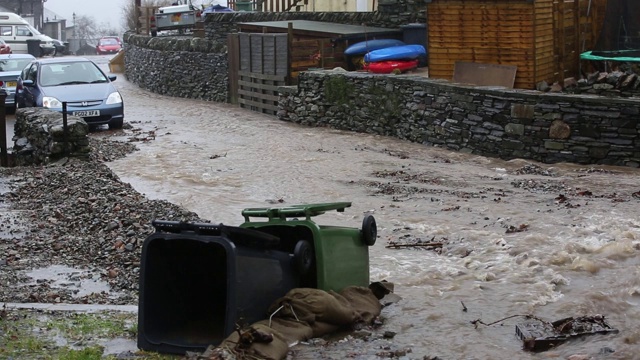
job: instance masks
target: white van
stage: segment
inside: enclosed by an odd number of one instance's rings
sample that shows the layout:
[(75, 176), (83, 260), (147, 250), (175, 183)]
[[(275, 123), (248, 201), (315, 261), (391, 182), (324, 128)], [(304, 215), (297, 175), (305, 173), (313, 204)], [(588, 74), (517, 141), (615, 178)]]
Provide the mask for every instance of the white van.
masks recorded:
[(51, 38), (42, 34), (37, 30), (27, 21), (15, 13), (0, 12), (0, 36), (11, 48), (13, 53), (28, 53), (27, 39), (35, 39), (40, 40), (40, 48), (41, 50), (39, 54), (31, 54), (36, 56), (40, 56), (53, 53), (56, 50), (54, 44)]

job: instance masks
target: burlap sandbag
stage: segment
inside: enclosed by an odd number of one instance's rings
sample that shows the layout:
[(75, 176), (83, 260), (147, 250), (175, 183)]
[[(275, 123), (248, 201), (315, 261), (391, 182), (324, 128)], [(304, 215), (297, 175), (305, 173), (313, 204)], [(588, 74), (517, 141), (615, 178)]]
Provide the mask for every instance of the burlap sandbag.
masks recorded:
[[(280, 360), (286, 358), (289, 346), (297, 341), (304, 341), (313, 337), (318, 337), (335, 332), (343, 328), (352, 326), (359, 322), (365, 322), (370, 323), (381, 312), (381, 305), (371, 290), (367, 288), (354, 286), (343, 289), (340, 294), (332, 291), (327, 292), (322, 290), (306, 288), (293, 289), (285, 296), (279, 299), (270, 307), (269, 312), (272, 316), (271, 322), (267, 319), (259, 321), (250, 326), (256, 330), (273, 336), (273, 340), (268, 343), (255, 342), (241, 352), (259, 359), (267, 359)], [(234, 332), (224, 340), (220, 347), (229, 351), (239, 353), (236, 347), (239, 339), (238, 333)]]
[(309, 288), (297, 288), (291, 290), (283, 297), (277, 300), (269, 309), (269, 313), (275, 313), (274, 317), (294, 319), (307, 322), (311, 325), (317, 321), (325, 322), (331, 324), (340, 326), (353, 324), (357, 318), (356, 312), (345, 298), (341, 295), (332, 291), (328, 292), (322, 290)]
[(267, 334), (272, 334), (273, 340), (268, 343), (254, 343), (247, 349), (240, 351), (237, 350), (236, 346), (239, 340), (239, 335), (236, 331), (230, 335), (224, 340), (220, 346), (229, 350), (234, 353), (240, 353), (249, 354), (260, 359), (275, 360), (280, 360), (285, 358), (288, 352), (289, 345), (287, 339), (279, 332), (263, 324), (256, 324), (251, 325), (251, 327), (260, 332)]
[(313, 334), (313, 338), (322, 337), (322, 336), (336, 332), (341, 329), (341, 326), (335, 325), (320, 321), (315, 321), (311, 326)]
[(269, 323), (271, 323), (270, 327), (274, 330), (280, 332), (286, 340), (289, 345), (298, 341), (305, 341), (313, 337), (314, 335), (312, 328), (307, 322), (302, 322), (292, 319), (276, 318), (274, 317), (271, 321), (265, 320), (258, 321), (256, 324), (260, 324), (269, 327)]
[(369, 324), (378, 316), (380, 315), (382, 307), (380, 302), (371, 289), (365, 287), (355, 286), (351, 286), (343, 289), (340, 293), (350, 304), (351, 306), (356, 312), (358, 316), (358, 321)]

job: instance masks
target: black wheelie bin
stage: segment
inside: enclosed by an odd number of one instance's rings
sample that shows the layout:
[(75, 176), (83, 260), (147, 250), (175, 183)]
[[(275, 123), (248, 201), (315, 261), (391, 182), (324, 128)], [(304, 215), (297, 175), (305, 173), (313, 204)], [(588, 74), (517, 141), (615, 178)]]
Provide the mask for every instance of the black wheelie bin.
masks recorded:
[(299, 279), (293, 267), (295, 260), (293, 254), (276, 249), (280, 241), (279, 237), (252, 229), (204, 223), (191, 223), (157, 220), (152, 223), (156, 231), (145, 239), (142, 251), (139, 296), (138, 323), (138, 347), (143, 350), (170, 353), (183, 354), (187, 351), (203, 351), (210, 345), (217, 345), (235, 330), (236, 324), (243, 326), (268, 317), (267, 309), (276, 300), (298, 285)]

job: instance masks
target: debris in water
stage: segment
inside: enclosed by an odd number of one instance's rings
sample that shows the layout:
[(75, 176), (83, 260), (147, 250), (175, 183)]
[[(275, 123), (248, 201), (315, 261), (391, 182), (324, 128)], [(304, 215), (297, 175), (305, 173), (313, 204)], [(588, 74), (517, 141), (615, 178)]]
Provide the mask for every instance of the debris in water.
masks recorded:
[(465, 302), (460, 301), (462, 306), (462, 310), (463, 312), (467, 312), (468, 310), (464, 303)]
[(523, 349), (536, 352), (548, 350), (569, 340), (588, 335), (618, 333), (619, 331), (606, 323), (604, 315), (597, 315), (593, 316), (571, 317), (563, 319), (550, 323), (538, 320), (534, 322), (532, 318), (521, 324), (516, 324), (516, 333), (523, 342)]
[(528, 224), (520, 224), (520, 225), (516, 227), (511, 225), (509, 226), (508, 227), (506, 231), (507, 234), (511, 233), (522, 232), (528, 230), (529, 226)]
[(420, 238), (411, 239), (411, 234), (407, 234), (400, 237), (399, 241), (389, 240), (384, 248), (392, 248), (396, 249), (403, 248), (419, 248), (429, 250), (433, 250), (439, 253), (441, 253), (444, 243), (449, 239), (443, 238), (439, 241), (435, 241), (435, 235), (429, 240), (424, 240)]
[(215, 154), (210, 156), (209, 159), (217, 159), (222, 157), (226, 157), (227, 155), (227, 153), (223, 154), (225, 155)]
[(424, 242), (408, 244), (400, 244), (392, 242), (390, 242), (384, 247), (389, 248), (393, 248), (414, 247), (422, 247), (430, 249), (442, 248), (443, 244), (442, 242)]

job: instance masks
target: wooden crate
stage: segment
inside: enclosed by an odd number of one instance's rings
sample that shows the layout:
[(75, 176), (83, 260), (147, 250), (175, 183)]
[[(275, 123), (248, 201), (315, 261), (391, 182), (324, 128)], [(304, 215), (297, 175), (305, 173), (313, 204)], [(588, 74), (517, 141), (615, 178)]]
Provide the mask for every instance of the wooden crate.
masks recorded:
[(458, 61), (517, 66), (515, 88), (533, 89), (539, 81), (562, 82), (563, 78), (580, 76), (579, 55), (587, 47), (593, 46), (598, 31), (596, 22), (605, 4), (606, 0), (454, 0), (434, 0), (427, 5), (429, 71), (430, 77), (452, 79), (454, 64)]

